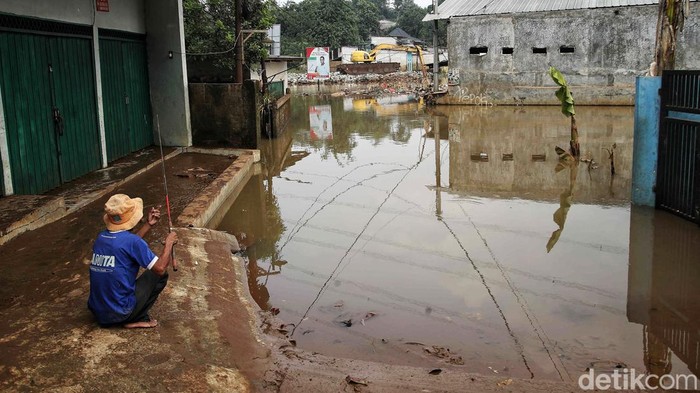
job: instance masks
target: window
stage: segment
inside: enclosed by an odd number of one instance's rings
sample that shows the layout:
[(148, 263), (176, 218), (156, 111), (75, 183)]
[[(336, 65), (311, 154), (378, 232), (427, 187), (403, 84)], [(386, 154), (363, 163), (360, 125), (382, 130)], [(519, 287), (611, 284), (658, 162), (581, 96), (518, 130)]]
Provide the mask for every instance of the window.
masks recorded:
[(533, 47), (532, 50), (533, 54), (547, 54), (547, 48), (545, 47)]
[(560, 53), (565, 54), (570, 53), (574, 53), (575, 51), (575, 50), (574, 46), (572, 46), (562, 45), (560, 48)]
[(503, 47), (502, 50), (502, 54), (507, 55), (512, 55), (513, 53), (513, 47)]
[(469, 53), (473, 55), (480, 55), (482, 56), (488, 53), (488, 48), (484, 46), (475, 46), (477, 47), (472, 47), (469, 49)]

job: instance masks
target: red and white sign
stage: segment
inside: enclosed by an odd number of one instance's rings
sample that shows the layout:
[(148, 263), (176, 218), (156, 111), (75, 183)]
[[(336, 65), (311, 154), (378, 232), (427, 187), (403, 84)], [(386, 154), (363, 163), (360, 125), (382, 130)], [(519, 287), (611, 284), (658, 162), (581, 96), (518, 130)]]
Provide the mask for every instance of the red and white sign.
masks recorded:
[(96, 0), (96, 11), (101, 12), (108, 12), (110, 11), (109, 6), (109, 0)]
[(329, 47), (310, 47), (306, 48), (307, 68), (307, 79), (322, 78), (329, 78), (330, 74), (330, 68)]

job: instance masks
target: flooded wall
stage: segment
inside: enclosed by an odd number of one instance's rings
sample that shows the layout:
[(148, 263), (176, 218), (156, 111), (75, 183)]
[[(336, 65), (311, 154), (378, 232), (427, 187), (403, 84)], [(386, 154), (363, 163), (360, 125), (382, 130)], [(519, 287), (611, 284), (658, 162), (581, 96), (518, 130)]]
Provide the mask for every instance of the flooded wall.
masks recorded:
[[(632, 108), (580, 108), (577, 117), (581, 148), (583, 157), (592, 158), (599, 168), (589, 170), (588, 164), (583, 162), (573, 169), (567, 167), (557, 172), (558, 157), (555, 151), (555, 146), (566, 148), (570, 139), (570, 122), (561, 113), (558, 107), (546, 107), (508, 108), (504, 107), (484, 108), (463, 107), (449, 111), (450, 143), (450, 165), (449, 172), (450, 188), (455, 191), (505, 198), (513, 197), (538, 200), (557, 200), (562, 191), (569, 187), (571, 171), (575, 171), (574, 201), (585, 203), (606, 203), (619, 204), (627, 202), (630, 196), (633, 140)], [(613, 144), (617, 144), (614, 152), (616, 175), (611, 177), (607, 149), (611, 149)]]
[(220, 146), (257, 149), (259, 145), (260, 135), (260, 117), (257, 109), (260, 99), (256, 82), (247, 80), (244, 84), (226, 83), (190, 83), (189, 88), (189, 97), (192, 116), (192, 134), (193, 144), (199, 146)]
[[(449, 101), (456, 104), (479, 104), (482, 100), (496, 104), (553, 104), (557, 102), (554, 96), (553, 83), (547, 72), (550, 65), (560, 69), (572, 87), (577, 104), (596, 105), (633, 105), (635, 77), (646, 73), (653, 58), (658, 7), (654, 5), (525, 13), (509, 15), (487, 15), (453, 18), (448, 28), (448, 42), (451, 70), (456, 70), (461, 80), (458, 86), (451, 87)], [(700, 4), (691, 2), (690, 16), (678, 41), (677, 69), (697, 69), (700, 65), (700, 54), (694, 50), (700, 43), (700, 30), (697, 23)], [(504, 53), (504, 48), (509, 49), (511, 53)], [(474, 102), (475, 97), (480, 97), (479, 102)]]

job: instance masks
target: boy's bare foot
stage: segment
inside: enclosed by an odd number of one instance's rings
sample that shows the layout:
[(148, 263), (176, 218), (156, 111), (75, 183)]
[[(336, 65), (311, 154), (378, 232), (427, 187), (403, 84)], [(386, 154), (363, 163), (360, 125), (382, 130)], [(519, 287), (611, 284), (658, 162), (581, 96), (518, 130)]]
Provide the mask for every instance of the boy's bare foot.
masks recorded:
[(157, 320), (154, 319), (154, 320), (129, 323), (122, 326), (127, 329), (142, 328), (153, 328), (157, 326), (158, 324)]

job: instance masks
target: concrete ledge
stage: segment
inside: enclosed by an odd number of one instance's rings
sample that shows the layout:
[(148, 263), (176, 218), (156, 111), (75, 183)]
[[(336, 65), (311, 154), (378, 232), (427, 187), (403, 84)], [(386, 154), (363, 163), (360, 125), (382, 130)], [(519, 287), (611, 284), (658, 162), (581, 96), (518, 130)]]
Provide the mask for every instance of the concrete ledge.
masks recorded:
[(255, 158), (255, 154), (246, 154), (240, 156), (220, 175), (195, 198), (191, 203), (187, 205), (183, 211), (178, 217), (175, 225), (183, 227), (216, 227), (220, 222), (224, 215), (231, 206), (252, 175)]
[(259, 150), (253, 149), (240, 149), (218, 148), (209, 148), (187, 147), (188, 148), (183, 148), (184, 152), (192, 153), (207, 154), (225, 156), (239, 156), (252, 155), (255, 163), (260, 162), (261, 156)]
[[(16, 212), (18, 217), (13, 217), (8, 220), (9, 224), (6, 228), (0, 228), (0, 245), (4, 244), (22, 233), (33, 230), (53, 222), (65, 216), (67, 212), (64, 198), (60, 197), (29, 195), (15, 195), (3, 198), (0, 204), (4, 212)], [(29, 210), (24, 211), (23, 206), (28, 206)], [(40, 204), (38, 208), (34, 208), (38, 202)]]

